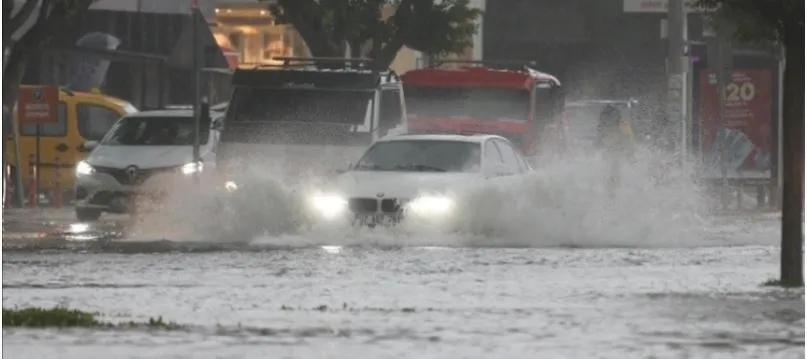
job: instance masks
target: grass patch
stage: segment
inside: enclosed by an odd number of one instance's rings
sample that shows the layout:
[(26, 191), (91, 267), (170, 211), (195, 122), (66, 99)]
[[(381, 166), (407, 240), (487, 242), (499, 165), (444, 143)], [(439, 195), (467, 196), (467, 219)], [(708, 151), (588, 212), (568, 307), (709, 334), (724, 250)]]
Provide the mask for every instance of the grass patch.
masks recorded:
[(57, 306), (49, 309), (36, 307), (11, 309), (3, 308), (2, 313), (3, 327), (48, 328), (85, 328), (108, 329), (145, 329), (168, 330), (179, 330), (184, 328), (178, 324), (173, 322), (165, 322), (161, 317), (151, 318), (146, 322), (136, 322), (132, 321), (118, 324), (100, 321), (95, 313)]
[(3, 308), (2, 313), (3, 327), (31, 327), (35, 328), (56, 327), (60, 328), (73, 327), (99, 327), (102, 323), (97, 320), (95, 314), (78, 310), (73, 310), (61, 307), (56, 307), (51, 309), (37, 308), (33, 308), (11, 309)]
[(777, 279), (769, 279), (763, 283), (763, 286), (772, 287), (793, 288), (804, 288), (804, 284), (794, 284), (782, 282), (781, 280)]

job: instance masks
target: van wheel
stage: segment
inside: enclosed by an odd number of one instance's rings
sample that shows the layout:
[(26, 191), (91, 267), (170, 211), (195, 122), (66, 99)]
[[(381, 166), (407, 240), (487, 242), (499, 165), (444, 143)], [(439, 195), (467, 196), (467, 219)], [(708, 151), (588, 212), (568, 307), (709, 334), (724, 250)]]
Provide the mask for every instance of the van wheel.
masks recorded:
[(99, 219), (102, 214), (100, 210), (95, 209), (79, 208), (75, 209), (76, 218), (80, 221), (95, 221)]

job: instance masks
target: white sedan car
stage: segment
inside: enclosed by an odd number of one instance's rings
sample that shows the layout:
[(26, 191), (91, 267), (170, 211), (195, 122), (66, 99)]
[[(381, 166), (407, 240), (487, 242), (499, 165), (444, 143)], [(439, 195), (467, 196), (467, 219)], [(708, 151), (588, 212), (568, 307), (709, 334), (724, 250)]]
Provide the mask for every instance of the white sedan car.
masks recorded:
[(392, 136), (377, 140), (363, 155), (358, 162), (336, 177), (328, 188), (310, 196), (308, 203), (314, 222), (337, 222), (372, 227), (398, 223), (402, 221), (409, 223), (449, 223), (455, 214), (456, 202), (452, 195), (458, 187), (478, 181), (523, 174), (532, 170), (515, 147), (504, 137), (493, 135), (447, 135), (425, 134)]

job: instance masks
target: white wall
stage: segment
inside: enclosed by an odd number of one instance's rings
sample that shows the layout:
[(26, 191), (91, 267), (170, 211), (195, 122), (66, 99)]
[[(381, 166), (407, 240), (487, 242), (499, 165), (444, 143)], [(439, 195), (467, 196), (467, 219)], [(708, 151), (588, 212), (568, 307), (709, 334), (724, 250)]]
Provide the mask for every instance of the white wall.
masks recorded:
[[(473, 60), (482, 60), (483, 55), (483, 37), (482, 35), (484, 30), (483, 25), (483, 16), (478, 19), (479, 27), (477, 32), (473, 38)], [(470, 5), (483, 11), (486, 9), (486, 0), (471, 0)]]

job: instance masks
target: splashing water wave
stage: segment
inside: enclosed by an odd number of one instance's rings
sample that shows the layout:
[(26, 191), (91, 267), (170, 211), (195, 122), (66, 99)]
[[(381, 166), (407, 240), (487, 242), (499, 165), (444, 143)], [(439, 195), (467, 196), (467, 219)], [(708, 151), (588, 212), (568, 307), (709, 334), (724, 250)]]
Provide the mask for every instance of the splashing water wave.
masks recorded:
[(212, 190), (199, 196), (190, 185), (177, 191), (172, 201), (142, 217), (135, 226), (132, 236), (164, 237), (172, 240), (243, 241), (262, 246), (301, 247), (320, 245), (419, 246), (507, 246), (530, 247), (563, 246), (596, 247), (671, 247), (708, 245), (702, 230), (710, 225), (704, 193), (679, 166), (665, 170), (665, 157), (649, 150), (640, 150), (634, 160), (624, 163), (618, 189), (612, 196), (605, 188), (607, 169), (601, 156), (592, 154), (543, 161), (533, 174), (494, 181), (482, 181), (456, 188), (453, 192), (462, 212), (456, 232), (444, 233), (410, 227), (377, 229), (338, 228), (303, 228), (299, 225), (302, 206), (299, 194), (317, 186), (314, 178), (301, 178), (293, 184), (280, 180), (275, 171), (270, 174), (255, 170), (249, 182), (258, 191), (238, 191), (238, 209), (234, 211), (216, 205), (216, 196)]

